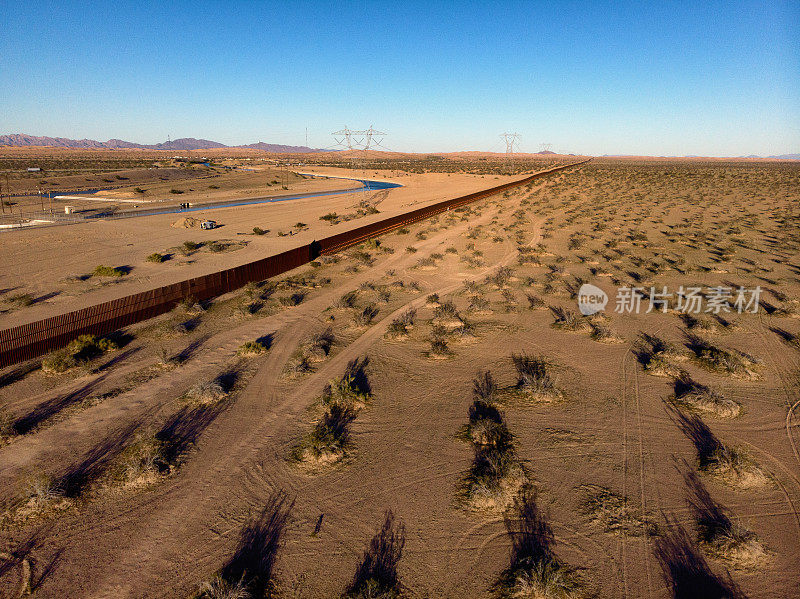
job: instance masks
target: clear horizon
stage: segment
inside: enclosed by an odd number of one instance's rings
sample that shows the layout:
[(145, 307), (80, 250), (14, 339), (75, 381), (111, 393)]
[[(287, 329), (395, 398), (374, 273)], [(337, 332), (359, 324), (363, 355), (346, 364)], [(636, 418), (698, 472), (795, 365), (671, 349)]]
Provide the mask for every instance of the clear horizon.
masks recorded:
[(460, 5), (410, 2), (343, 3), (321, 7), (313, 3), (276, 4), (207, 2), (158, 4), (64, 2), (38, 5), (35, 11), (18, 3), (8, 6), (0, 48), (2, 67), (0, 132), (105, 141), (113, 137), (146, 145), (189, 136), (235, 146), (259, 142), (303, 146), (322, 148), (334, 147), (332, 132), (342, 128), (386, 130), (385, 148), (404, 152), (505, 151), (501, 132), (520, 132), (519, 152), (536, 152), (547, 142), (558, 153), (672, 156), (768, 156), (800, 152), (800, 4), (794, 2), (678, 3), (521, 3)]

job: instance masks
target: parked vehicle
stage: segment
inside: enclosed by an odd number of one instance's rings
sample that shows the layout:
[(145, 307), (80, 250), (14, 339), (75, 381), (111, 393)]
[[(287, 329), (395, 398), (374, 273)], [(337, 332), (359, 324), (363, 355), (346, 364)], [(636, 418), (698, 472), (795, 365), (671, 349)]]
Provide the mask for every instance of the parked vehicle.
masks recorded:
[(217, 225), (216, 221), (210, 220), (206, 220), (201, 222), (201, 229), (212, 229), (216, 228)]

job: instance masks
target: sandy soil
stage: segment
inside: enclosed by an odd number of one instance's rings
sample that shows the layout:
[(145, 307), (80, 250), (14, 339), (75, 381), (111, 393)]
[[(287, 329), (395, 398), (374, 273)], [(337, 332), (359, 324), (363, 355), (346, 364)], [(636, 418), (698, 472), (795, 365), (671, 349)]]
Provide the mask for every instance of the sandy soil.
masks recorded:
[[(5, 266), (0, 272), (0, 288), (6, 295), (29, 294), (37, 301), (25, 309), (14, 309), (0, 300), (0, 327), (6, 327), (126, 295), (144, 288), (152, 288), (258, 259), (330, 235), (432, 203), (500, 184), (514, 178), (448, 174), (404, 175), (395, 174), (392, 178), (404, 186), (377, 192), (363, 192), (186, 213), (196, 219), (212, 218), (221, 226), (213, 230), (175, 228), (170, 226), (184, 216), (171, 214), (128, 219), (101, 220), (65, 226), (39, 228), (0, 233), (0, 251)], [(177, 248), (187, 239), (198, 243), (224, 239), (239, 244), (218, 255), (203, 248), (185, 257)], [(334, 211), (341, 215), (355, 212), (361, 200), (375, 204), (380, 213), (332, 225), (318, 218)], [(336, 179), (308, 179), (293, 187), (293, 193), (352, 187), (352, 182)], [(130, 273), (122, 278), (85, 277), (99, 264), (130, 267)], [(370, 176), (381, 180), (382, 173), (325, 168), (305, 168), (304, 172), (343, 176)], [(162, 263), (147, 263), (146, 258), (154, 252), (169, 254), (170, 259)], [(264, 235), (252, 235), (255, 226), (270, 231)], [(302, 231), (293, 228), (298, 222), (308, 224)]]
[[(682, 568), (665, 577), (671, 555), (656, 550), (680, 525), (690, 531), (693, 566), (707, 561), (706, 582), (730, 580), (751, 598), (798, 596), (800, 556), (800, 434), (797, 423), (800, 320), (795, 299), (800, 288), (796, 210), (799, 170), (791, 166), (595, 161), (523, 189), (384, 237), (379, 244), (349, 250), (340, 261), (299, 269), (273, 290), (245, 290), (220, 299), (197, 314), (180, 310), (135, 328), (125, 346), (67, 374), (49, 375), (33, 367), (0, 371), (0, 403), (13, 422), (36, 422), (25, 434), (9, 432), (0, 453), (0, 486), (6, 509), (2, 540), (15, 557), (0, 574), (7, 589), (18, 588), (23, 555), (33, 564), (32, 582), (41, 597), (187, 597), (213, 578), (235, 551), (242, 526), (281, 488), (295, 501), (273, 575), (281, 597), (340, 597), (387, 507), (406, 524), (406, 541), (398, 573), (409, 597), (488, 597), (509, 560), (510, 542), (501, 513), (471, 512), (457, 503), (459, 485), (473, 458), (472, 448), (457, 435), (466, 422), (476, 371), (490, 369), (501, 388), (514, 387), (512, 352), (543, 356), (562, 398), (541, 402), (508, 391), (498, 402), (555, 538), (555, 554), (581, 578), (584, 593), (605, 597), (667, 597)], [(198, 439), (175, 469), (136, 486), (123, 486), (105, 477), (136, 433), (152, 435), (188, 404), (184, 393), (195, 384), (233, 371), (237, 380), (213, 417), (196, 424)], [(324, 385), (342, 374), (349, 361), (365, 357), (372, 398), (352, 423), (352, 454), (344, 463), (315, 473), (300, 469), (289, 460), (293, 447), (314, 426)], [(759, 314), (727, 314), (690, 324), (675, 311), (628, 314), (613, 313), (614, 289), (628, 285), (763, 285)], [(694, 471), (714, 501), (756, 535), (766, 554), (754, 567), (740, 568), (694, 544), (696, 517), (687, 504), (687, 476)], [(641, 347), (643, 332), (675, 346), (674, 365), (743, 408), (735, 419), (692, 411), (673, 403), (674, 377), (655, 376)], [(743, 450), (762, 476), (757, 488), (698, 467), (698, 447), (684, 431), (694, 413), (720, 443)], [(603, 322), (620, 342), (598, 342), (582, 321), (575, 332), (556, 327), (548, 306), (576, 310), (571, 291), (581, 279), (597, 284), (613, 297)], [(437, 321), (431, 293), (453, 302), (475, 336), (445, 335), (452, 355), (442, 360), (428, 356)], [(686, 336), (693, 331), (714, 346), (750, 355), (753, 377), (713, 369), (692, 357)], [(629, 533), (614, 532), (586, 510), (586, 490), (600, 486), (626, 499)], [(430, 178), (411, 176), (421, 187), (396, 190), (395, 208), (488, 181), (441, 176), (441, 187), (430, 185)], [(56, 493), (28, 512), (32, 473), (63, 479), (77, 464), (82, 475), (71, 499)], [(331, 353), (303, 374), (294, 368), (310, 336), (329, 327), (336, 338)], [(386, 337), (392, 321), (409, 308), (417, 308), (416, 321), (407, 338)], [(236, 351), (244, 342), (267, 337), (269, 351), (245, 360)], [(379, 311), (369, 324), (358, 324), (354, 316), (373, 304)], [(648, 521), (658, 526), (653, 535), (638, 534), (631, 523)], [(337, 308), (341, 296), (355, 291), (355, 308)], [(156, 366), (161, 355), (182, 355), (167, 368)], [(541, 297), (544, 309), (530, 309), (526, 294)], [(219, 264), (237, 261), (241, 250), (219, 257)], [(283, 300), (299, 290), (306, 293), (298, 305)], [(503, 265), (512, 268), (507, 277), (493, 277)], [(265, 239), (271, 249), (285, 238)], [(138, 245), (137, 257), (154, 246)]]

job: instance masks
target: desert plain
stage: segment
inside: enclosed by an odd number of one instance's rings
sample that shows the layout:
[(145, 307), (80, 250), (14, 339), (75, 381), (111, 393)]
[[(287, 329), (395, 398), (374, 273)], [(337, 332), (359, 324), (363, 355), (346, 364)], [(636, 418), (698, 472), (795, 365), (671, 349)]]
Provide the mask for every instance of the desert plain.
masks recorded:
[[(0, 588), (7, 597), (454, 597), (767, 598), (800, 596), (800, 204), (800, 162), (652, 158), (597, 158), (317, 260), (299, 269), (206, 302), (187, 301), (171, 312), (103, 338), (84, 338), (53, 354), (0, 370)], [(44, 173), (11, 179), (11, 210), (42, 210), (41, 187), (96, 192), (113, 217), (0, 231), (0, 329), (244, 263), (393, 215), (525, 177), (540, 170), (581, 160), (571, 156), (407, 155), (275, 157), (251, 152), (209, 151), (177, 163), (157, 153), (23, 150), (4, 156), (9, 163), (43, 162)], [(600, 313), (581, 315), (577, 300), (584, 283), (603, 289), (609, 301)], [(340, 194), (203, 210), (203, 203), (336, 191)], [(118, 212), (191, 202), (197, 211), (117, 218)], [(354, 190), (354, 178), (402, 184), (385, 190)], [(221, 227), (202, 231), (189, 219), (215, 219)], [(76, 203), (79, 210), (96, 211), (97, 200)]]

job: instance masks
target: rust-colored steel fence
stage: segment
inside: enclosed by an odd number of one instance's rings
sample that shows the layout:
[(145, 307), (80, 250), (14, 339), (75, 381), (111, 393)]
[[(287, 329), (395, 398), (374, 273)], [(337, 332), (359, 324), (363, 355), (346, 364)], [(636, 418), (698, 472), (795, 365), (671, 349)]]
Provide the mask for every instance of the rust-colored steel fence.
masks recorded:
[(347, 231), (262, 259), (235, 267), (113, 300), (38, 321), (0, 331), (0, 368), (37, 357), (65, 346), (81, 334), (105, 335), (130, 325), (168, 312), (184, 299), (191, 298), (201, 301), (232, 291), (254, 281), (261, 281), (281, 274), (308, 263), (322, 254), (332, 254), (382, 234), (515, 187), (525, 185), (538, 178), (587, 162), (581, 161), (543, 171), (519, 180), (435, 204)]

